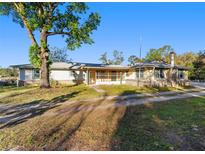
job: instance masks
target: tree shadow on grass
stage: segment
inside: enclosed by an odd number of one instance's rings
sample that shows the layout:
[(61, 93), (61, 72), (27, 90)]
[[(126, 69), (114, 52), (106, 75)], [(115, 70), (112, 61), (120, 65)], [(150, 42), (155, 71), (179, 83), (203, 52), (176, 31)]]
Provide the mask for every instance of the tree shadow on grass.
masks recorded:
[(1, 116), (0, 119), (0, 125), (1, 123), (0, 129), (6, 128), (9, 127), (14, 126), (21, 123), (26, 121), (29, 120), (29, 119), (42, 114), (50, 109), (57, 107), (59, 104), (72, 98), (73, 97), (74, 97), (80, 93), (80, 91), (76, 91), (78, 92), (73, 92), (68, 94), (59, 96), (54, 98), (50, 100), (46, 100), (42, 99), (33, 101), (26, 104), (17, 105), (13, 106), (4, 108), (6, 109), (1, 110), (1, 114), (3, 114), (2, 118)]
[[(194, 115), (188, 113), (192, 113), (194, 109), (195, 116), (200, 117), (198, 112), (188, 103), (183, 104), (173, 104), (176, 102), (171, 102), (169, 103), (156, 104), (154, 103), (147, 103), (142, 105), (132, 106), (126, 106), (126, 108), (123, 117), (118, 121), (118, 125), (113, 135), (111, 142), (111, 150), (115, 150), (130, 151), (150, 151), (173, 150), (204, 150), (205, 148), (204, 142), (203, 140), (204, 136), (198, 135), (201, 133), (198, 129), (198, 132), (190, 130), (191, 124), (192, 123), (190, 120), (191, 118), (195, 124), (197, 122), (196, 118), (194, 121)], [(117, 101), (116, 104), (121, 104), (123, 101)], [(192, 131), (192, 134), (186, 133)], [(181, 134), (181, 131), (185, 133), (186, 134)], [(188, 124), (188, 126), (184, 126)], [(186, 116), (187, 120), (185, 118)]]
[[(97, 102), (93, 104), (91, 105), (93, 106), (87, 105), (84, 104), (87, 102), (80, 102), (80, 101), (76, 104), (69, 105), (67, 106), (63, 106), (63, 108), (58, 108), (54, 113), (56, 118), (47, 123), (46, 121), (46, 126), (48, 123), (52, 124), (46, 130), (46, 131), (41, 130), (38, 132), (34, 134), (33, 139), (35, 143), (33, 145), (30, 149), (31, 150), (71, 150), (75, 144), (75, 143), (71, 141), (76, 132), (81, 129), (81, 127), (84, 123), (90, 114), (91, 114), (103, 103), (104, 99), (102, 99)], [(40, 143), (40, 142), (44, 144), (42, 144), (37, 146), (36, 145)], [(55, 119), (59, 119), (57, 123)]]
[[(168, 149), (168, 145), (162, 140), (161, 139), (161, 130), (162, 130), (161, 126), (157, 125), (155, 121), (153, 119), (153, 114), (155, 114), (155, 111), (151, 108), (153, 108), (154, 104), (150, 104), (148, 105), (126, 106), (126, 108), (123, 117), (118, 121), (118, 125), (113, 135), (111, 142), (110, 141), (111, 146), (111, 150), (119, 151), (123, 151), (154, 150), (166, 150)], [(116, 101), (116, 105), (120, 104), (124, 101), (123, 100), (121, 101)], [(121, 94), (123, 97), (127, 92)], [(135, 102), (133, 98), (131, 102)]]

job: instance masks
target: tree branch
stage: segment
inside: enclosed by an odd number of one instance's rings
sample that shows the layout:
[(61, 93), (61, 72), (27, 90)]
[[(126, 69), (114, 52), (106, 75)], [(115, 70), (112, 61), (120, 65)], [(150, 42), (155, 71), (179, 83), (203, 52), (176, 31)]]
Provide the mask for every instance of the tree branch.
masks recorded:
[(17, 3), (19, 2), (15, 3), (14, 4), (14, 5), (16, 9), (16, 10), (21, 18), (23, 22), (25, 27), (26, 27), (30, 40), (31, 38), (32, 44), (33, 45), (38, 45), (38, 44), (34, 36), (34, 34), (33, 34), (28, 22), (25, 16), (23, 14), (22, 16), (22, 11), (24, 11), (24, 8), (22, 3)]
[(70, 35), (70, 32), (47, 32), (47, 36), (56, 35)]

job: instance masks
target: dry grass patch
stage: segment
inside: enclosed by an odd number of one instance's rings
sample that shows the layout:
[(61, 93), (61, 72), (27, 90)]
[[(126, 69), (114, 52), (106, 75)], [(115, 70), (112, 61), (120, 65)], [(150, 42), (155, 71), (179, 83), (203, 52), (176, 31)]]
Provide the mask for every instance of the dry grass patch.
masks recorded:
[(32, 88), (28, 87), (26, 87), (18, 89), (12, 90), (14, 89), (7, 90), (7, 92), (4, 92), (5, 97), (0, 98), (0, 104), (9, 104), (7, 103), (14, 104), (25, 104), (41, 102), (41, 103), (51, 101), (61, 101), (61, 102), (69, 100), (75, 100), (91, 98), (100, 96), (94, 89), (88, 86), (81, 84), (83, 85), (73, 86), (65, 86), (52, 88), (46, 89), (41, 89), (37, 87)]
[(102, 89), (105, 91), (105, 95), (127, 95), (131, 94), (148, 93), (153, 93), (165, 91), (173, 91), (182, 90), (182, 88), (166, 87), (140, 87), (129, 85), (101, 85), (97, 86), (101, 89)]
[(123, 106), (119, 107), (101, 108), (100, 107), (106, 104), (112, 104), (119, 103), (113, 100), (107, 101), (103, 100), (95, 102), (82, 102), (71, 104), (66, 104), (58, 105), (53, 108), (48, 110), (42, 114), (37, 115), (22, 122), (14, 125), (5, 127), (0, 129), (0, 150), (18, 147), (25, 150), (205, 150), (205, 137), (204, 133), (205, 129), (205, 97), (201, 98), (195, 98), (184, 100), (172, 101), (165, 103), (150, 103), (147, 105), (132, 106), (128, 107)]
[[(110, 143), (116, 129), (118, 121), (123, 115), (125, 108), (123, 107), (117, 109), (115, 108), (106, 109), (106, 110), (96, 108), (100, 105), (104, 104), (106, 102), (100, 101), (95, 103), (98, 105), (93, 104), (91, 108), (87, 108), (90, 102), (86, 102), (78, 104), (65, 104), (47, 111), (45, 114), (37, 116), (22, 123), (9, 127), (0, 130), (0, 140), (3, 141), (0, 145), (0, 149), (8, 149), (19, 146), (20, 147), (27, 150), (91, 150), (89, 149), (98, 150), (105, 150), (111, 148)], [(108, 103), (116, 103), (111, 101)]]

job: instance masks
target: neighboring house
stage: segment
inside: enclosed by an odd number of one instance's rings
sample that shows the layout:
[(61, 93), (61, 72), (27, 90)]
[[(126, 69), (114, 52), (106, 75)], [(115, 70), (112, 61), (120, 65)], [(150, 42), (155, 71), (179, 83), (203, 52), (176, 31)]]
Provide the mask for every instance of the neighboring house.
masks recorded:
[[(89, 85), (96, 84), (96, 85), (101, 84), (130, 84), (140, 86), (168, 86), (185, 85), (189, 85), (188, 74), (188, 68), (175, 65), (174, 62), (174, 52), (170, 53), (171, 63), (169, 64), (164, 63), (160, 62), (148, 62), (138, 63), (134, 66), (110, 65), (98, 64), (88, 63), (68, 62), (70, 63), (59, 62), (53, 63), (50, 68), (50, 81), (54, 80), (59, 82), (70, 83), (84, 83)], [(25, 64), (23, 65), (14, 65), (10, 67), (19, 68), (19, 85), (30, 83), (34, 83), (39, 81), (40, 74), (39, 70), (34, 68), (31, 64)]]

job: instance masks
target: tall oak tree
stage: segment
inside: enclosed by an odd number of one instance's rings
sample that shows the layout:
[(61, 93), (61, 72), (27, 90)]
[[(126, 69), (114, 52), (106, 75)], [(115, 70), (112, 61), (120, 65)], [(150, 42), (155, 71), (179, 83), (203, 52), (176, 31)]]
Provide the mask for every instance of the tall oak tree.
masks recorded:
[[(62, 35), (65, 39), (68, 49), (73, 50), (77, 48), (81, 47), (82, 44), (92, 44), (93, 40), (91, 38), (92, 31), (97, 29), (97, 28), (100, 23), (100, 17), (98, 13), (91, 13), (87, 14), (88, 6), (84, 3), (69, 3), (47, 2), (14, 2), (12, 3), (0, 3), (0, 15), (12, 15), (13, 21), (19, 24), (27, 30), (30, 39), (32, 44), (30, 48), (30, 61), (35, 67), (40, 68), (41, 72), (40, 87), (45, 88), (50, 87), (49, 78), (49, 67), (50, 63), (49, 58), (48, 37), (56, 35)], [(40, 32), (40, 40), (36, 39), (39, 38), (34, 35), (34, 32)]]

